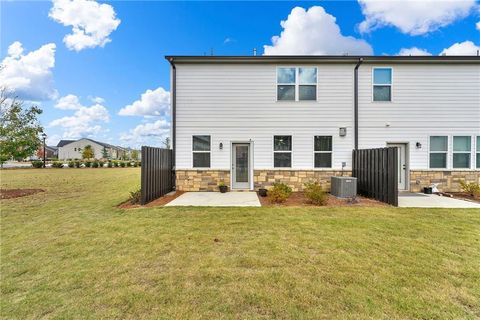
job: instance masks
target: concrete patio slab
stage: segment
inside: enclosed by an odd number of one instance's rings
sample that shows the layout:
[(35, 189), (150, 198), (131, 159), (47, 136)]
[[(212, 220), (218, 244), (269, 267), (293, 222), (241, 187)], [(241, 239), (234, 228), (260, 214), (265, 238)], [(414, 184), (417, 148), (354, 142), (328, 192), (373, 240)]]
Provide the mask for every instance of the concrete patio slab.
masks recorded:
[(480, 209), (480, 204), (475, 202), (457, 199), (447, 197), (443, 196), (422, 194), (420, 193), (400, 193), (398, 200), (398, 207), (408, 207), (431, 208), (476, 208)]
[(188, 192), (183, 194), (165, 205), (167, 206), (206, 206), (229, 207), (260, 207), (261, 205), (256, 192), (229, 192), (225, 193), (215, 192)]

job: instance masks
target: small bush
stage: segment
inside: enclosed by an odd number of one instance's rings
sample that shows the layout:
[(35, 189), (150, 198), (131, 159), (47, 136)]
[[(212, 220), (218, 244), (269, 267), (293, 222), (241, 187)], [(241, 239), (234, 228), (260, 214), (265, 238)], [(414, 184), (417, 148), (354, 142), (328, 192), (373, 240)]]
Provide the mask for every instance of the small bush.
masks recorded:
[(282, 203), (286, 201), (291, 194), (292, 193), (292, 189), (285, 184), (283, 183), (274, 183), (272, 188), (268, 191), (268, 196), (269, 200), (273, 203)]
[(118, 161), (114, 161), (114, 167), (119, 167), (119, 162)]
[(132, 165), (132, 164), (129, 160), (127, 163), (126, 161), (126, 166), (129, 167), (133, 166)]
[(99, 161), (98, 163), (100, 168), (103, 168), (105, 163), (104, 161)]
[(92, 162), (90, 161), (85, 161), (84, 163), (85, 167), (90, 168), (92, 166)]
[(75, 162), (73, 161), (69, 161), (68, 164), (69, 169), (70, 168), (74, 168), (75, 166)]
[(42, 168), (43, 166), (43, 161), (42, 161), (36, 160), (38, 161), (32, 161), (32, 166), (35, 168)]
[(63, 168), (63, 163), (58, 161), (54, 161), (52, 164), (52, 168)]
[(305, 183), (305, 186), (304, 193), (309, 202), (315, 205), (325, 205), (328, 199), (328, 194), (322, 189), (321, 185), (317, 182), (312, 182), (308, 183)]
[(136, 204), (140, 203), (141, 195), (141, 189), (137, 189), (137, 190), (130, 192), (129, 202), (132, 204)]
[(141, 161), (137, 161), (136, 163), (138, 167), (141, 167)]
[(108, 169), (109, 168), (112, 168), (113, 166), (113, 164), (110, 160), (107, 164)]
[(468, 183), (464, 181), (460, 181), (460, 185), (462, 189), (465, 193), (467, 193), (477, 199), (480, 199), (480, 184), (474, 182), (470, 183)]
[(121, 161), (120, 163), (120, 167), (125, 167), (126, 165), (124, 161)]
[(75, 163), (75, 167), (78, 168), (82, 167), (81, 166), (81, 162), (79, 161), (77, 161), (73, 162)]
[(94, 168), (98, 168), (99, 167), (99, 163), (96, 161), (95, 160), (92, 164), (93, 169)]
[(134, 161), (133, 163), (132, 161), (132, 165), (133, 167), (137, 167), (138, 166), (138, 162)]

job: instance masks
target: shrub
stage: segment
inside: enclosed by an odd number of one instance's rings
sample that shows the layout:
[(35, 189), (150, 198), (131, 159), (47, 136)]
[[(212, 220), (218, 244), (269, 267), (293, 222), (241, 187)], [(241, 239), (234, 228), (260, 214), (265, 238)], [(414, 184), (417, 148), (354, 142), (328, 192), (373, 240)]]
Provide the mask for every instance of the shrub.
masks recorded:
[(73, 161), (69, 161), (68, 164), (69, 169), (70, 168), (74, 168), (75, 166), (75, 162)]
[(133, 164), (129, 161), (127, 161), (126, 164), (127, 167), (131, 167), (132, 165)]
[(460, 185), (462, 189), (465, 193), (467, 193), (477, 199), (480, 199), (480, 184), (474, 182), (470, 183), (468, 183), (464, 181), (460, 181)]
[(119, 167), (119, 162), (118, 161), (114, 161), (114, 167)]
[(113, 164), (110, 160), (107, 164), (108, 169), (109, 168), (112, 168), (113, 166)]
[(43, 166), (43, 161), (35, 160), (37, 161), (32, 161), (32, 166), (35, 168), (42, 168)]
[(100, 168), (103, 168), (105, 163), (104, 161), (99, 161), (98, 163)]
[(133, 167), (137, 167), (138, 166), (138, 162), (136, 161), (135, 160), (132, 164)]
[(96, 161), (95, 160), (92, 164), (93, 169), (94, 168), (98, 168), (99, 167), (99, 163)]
[(81, 162), (79, 161), (75, 161), (75, 166), (76, 168), (80, 168), (81, 164)]
[(137, 161), (136, 163), (138, 167), (141, 167), (141, 161)]
[(123, 161), (120, 162), (120, 167), (125, 167), (125, 162)]
[(328, 196), (326, 192), (322, 189), (321, 185), (317, 182), (308, 182), (310, 183), (305, 183), (305, 186), (304, 193), (309, 202), (316, 205), (325, 205), (328, 199)]
[(85, 167), (90, 168), (92, 166), (92, 162), (90, 161), (85, 161), (84, 163)]
[(63, 168), (63, 163), (58, 161), (54, 161), (52, 164), (52, 167), (55, 168)]
[(274, 183), (272, 188), (268, 191), (268, 197), (271, 202), (276, 203), (282, 203), (286, 201), (291, 194), (292, 193), (292, 189), (285, 184), (283, 183)]
[(137, 189), (137, 190), (130, 192), (129, 202), (132, 204), (136, 204), (140, 203), (141, 195), (141, 189)]

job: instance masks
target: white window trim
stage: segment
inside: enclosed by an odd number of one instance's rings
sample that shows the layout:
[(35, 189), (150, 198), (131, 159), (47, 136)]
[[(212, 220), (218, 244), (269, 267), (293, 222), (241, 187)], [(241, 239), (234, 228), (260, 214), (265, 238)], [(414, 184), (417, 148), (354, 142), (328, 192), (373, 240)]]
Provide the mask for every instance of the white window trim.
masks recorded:
[[(377, 103), (391, 103), (394, 101), (393, 96), (393, 89), (394, 81), (393, 83), (394, 76), (394, 72), (393, 67), (383, 66), (375, 66), (377, 67), (372, 67), (371, 74), (371, 85), (372, 83), (371, 90), (371, 98), (372, 102)], [(375, 69), (390, 69), (391, 73), (391, 83), (389, 84), (376, 84), (374, 81), (374, 73)], [(377, 86), (390, 86), (390, 100), (388, 101), (375, 101), (374, 98), (374, 87)]]
[[(472, 167), (472, 157), (473, 159), (472, 152), (472, 136), (466, 135), (452, 135), (452, 158), (451, 162), (452, 166), (452, 169), (471, 169)], [(469, 152), (465, 151), (455, 151), (454, 144), (454, 138), (457, 137), (469, 137), (470, 139), (470, 150)], [(468, 167), (464, 167), (458, 168), (454, 167), (454, 162), (453, 160), (454, 154), (468, 154), (470, 155), (469, 160), (469, 165)]]
[[(436, 134), (438, 135), (433, 134), (435, 135), (430, 135), (428, 138), (428, 142), (429, 146), (428, 151), (428, 168), (434, 170), (444, 170), (449, 168), (449, 137), (448, 135)], [(430, 155), (431, 153), (435, 153), (446, 154), (446, 166), (443, 168), (432, 168), (431, 166), (430, 159)], [(432, 151), (431, 148), (431, 138), (433, 137), (446, 137), (447, 139), (447, 150), (445, 151)]]
[[(334, 159), (333, 158), (334, 139), (333, 135), (324, 135), (318, 134), (313, 136), (313, 168), (316, 169), (329, 169), (333, 168)], [(332, 145), (332, 150), (330, 151), (316, 151), (315, 148), (315, 137), (331, 137)], [(315, 154), (317, 154), (318, 153), (330, 153), (331, 155), (331, 166), (329, 167), (316, 167), (315, 164)]]
[[(318, 67), (314, 66), (277, 66), (276, 69), (276, 97), (275, 95), (276, 102), (314, 102), (318, 101)], [(316, 83), (306, 83), (300, 84), (299, 71), (300, 68), (314, 68), (316, 71)], [(295, 69), (295, 83), (278, 83), (278, 71), (280, 68), (284, 68), (288, 69), (291, 68)], [(295, 87), (294, 94), (295, 95), (294, 100), (278, 100), (278, 85), (290, 85)], [(301, 85), (308, 85), (312, 86), (315, 85), (315, 100), (299, 100), (299, 89)]]
[[(272, 138), (272, 148), (273, 154), (272, 163), (272, 167), (276, 169), (291, 169), (293, 166), (293, 135), (291, 134), (274, 134)], [(291, 150), (287, 151), (287, 150), (282, 151), (280, 150), (276, 151), (275, 148), (275, 137), (278, 136), (290, 136), (291, 140)], [(275, 153), (289, 153), (291, 154), (290, 159), (291, 157), (291, 162), (289, 167), (276, 167), (275, 164)]]
[[(194, 134), (193, 136), (192, 134), (191, 145), (191, 150), (192, 154), (191, 161), (191, 168), (200, 169), (210, 169), (212, 166), (212, 157), (211, 153), (212, 145), (212, 136), (209, 134)], [(209, 136), (210, 138), (210, 143), (209, 150), (201, 151), (199, 151), (193, 150), (193, 142), (194, 136)], [(210, 166), (208, 167), (194, 167), (193, 154), (196, 153), (209, 153), (210, 155)]]

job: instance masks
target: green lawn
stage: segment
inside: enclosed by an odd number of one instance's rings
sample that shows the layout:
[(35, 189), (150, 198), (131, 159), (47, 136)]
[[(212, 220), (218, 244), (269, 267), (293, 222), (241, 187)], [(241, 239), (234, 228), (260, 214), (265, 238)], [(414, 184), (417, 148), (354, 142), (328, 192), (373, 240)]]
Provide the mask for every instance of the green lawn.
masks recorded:
[(480, 210), (365, 208), (157, 208), (123, 210), (115, 208), (139, 185), (139, 168), (100, 169), (60, 169), (2, 170), (1, 188), (44, 188), (46, 192), (26, 197), (1, 201), (1, 317), (7, 319), (52, 318), (95, 319), (99, 318), (214, 319), (300, 318), (305, 319), (362, 319), (373, 318), (480, 319)]

